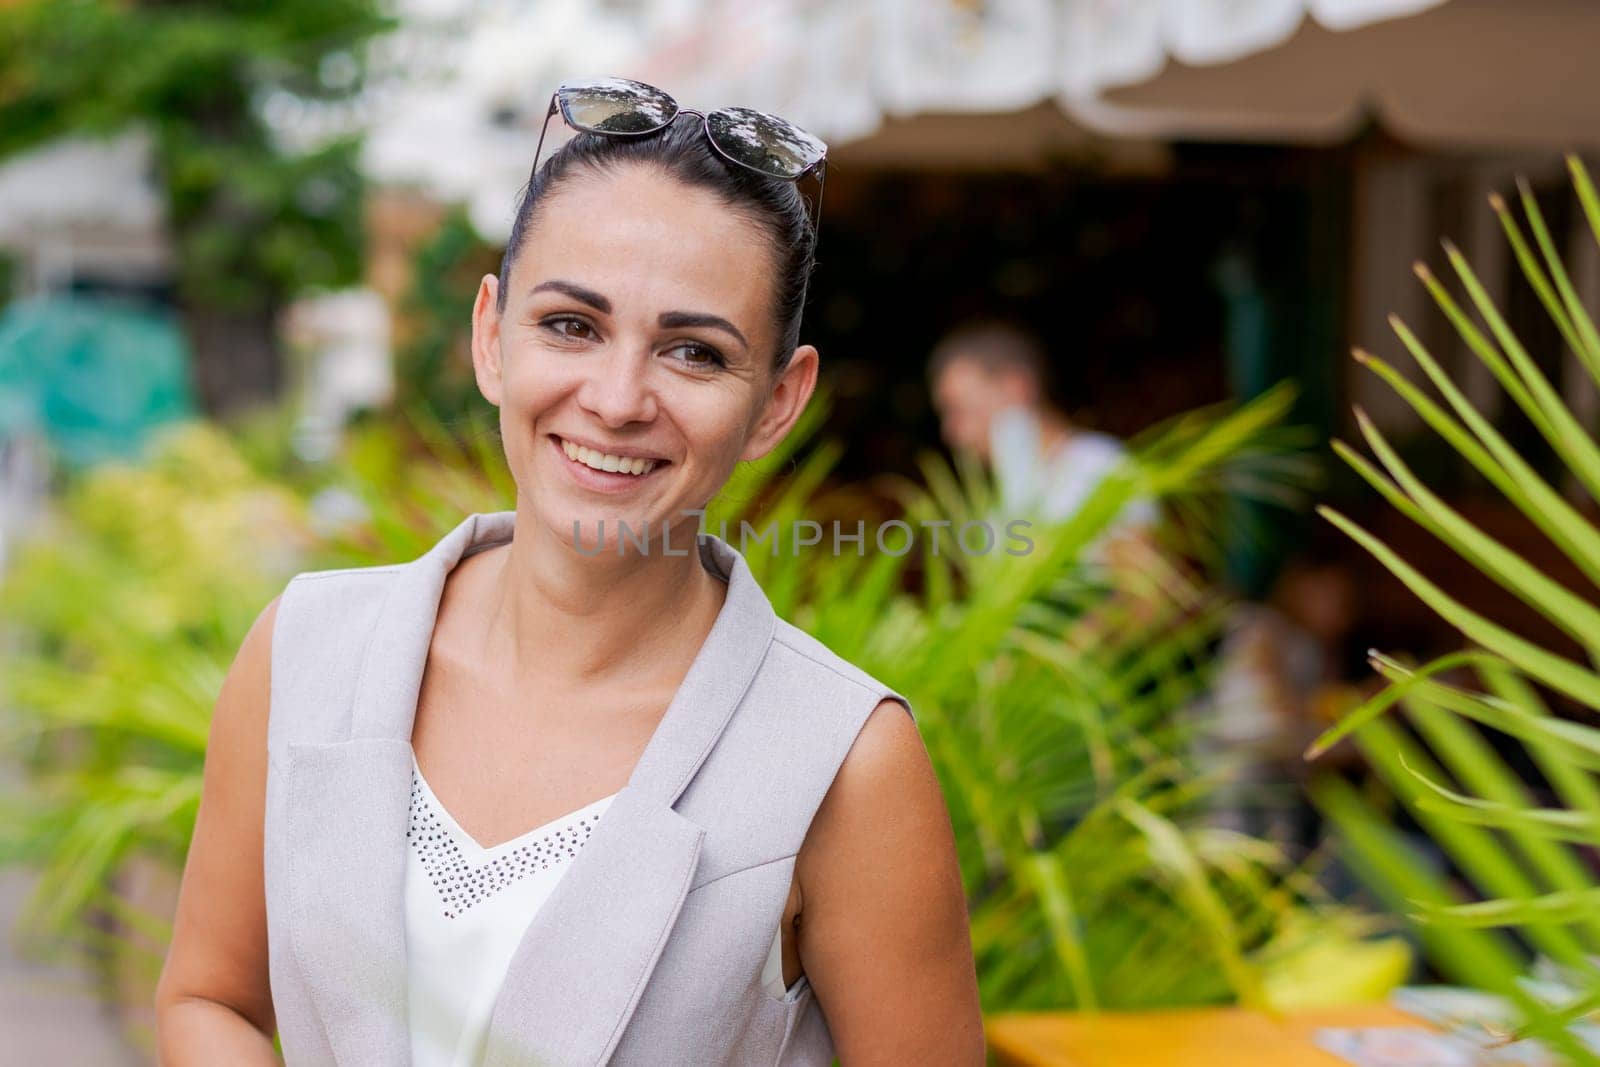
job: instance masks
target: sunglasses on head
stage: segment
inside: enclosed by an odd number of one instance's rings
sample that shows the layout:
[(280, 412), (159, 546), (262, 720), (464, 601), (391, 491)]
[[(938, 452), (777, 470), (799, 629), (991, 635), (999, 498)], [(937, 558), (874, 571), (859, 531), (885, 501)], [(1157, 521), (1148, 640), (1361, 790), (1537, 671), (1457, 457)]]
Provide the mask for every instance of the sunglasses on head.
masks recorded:
[(813, 229), (819, 220), (827, 144), (783, 118), (744, 107), (724, 107), (708, 112), (682, 108), (667, 92), (641, 82), (616, 77), (563, 82), (553, 94), (541, 132), (530, 177), (537, 173), (538, 161), (549, 119), (559, 112), (567, 124), (578, 131), (607, 136), (630, 137), (648, 135), (669, 126), (680, 114), (698, 115), (709, 143), (725, 160), (771, 178), (796, 181), (814, 172), (819, 185)]

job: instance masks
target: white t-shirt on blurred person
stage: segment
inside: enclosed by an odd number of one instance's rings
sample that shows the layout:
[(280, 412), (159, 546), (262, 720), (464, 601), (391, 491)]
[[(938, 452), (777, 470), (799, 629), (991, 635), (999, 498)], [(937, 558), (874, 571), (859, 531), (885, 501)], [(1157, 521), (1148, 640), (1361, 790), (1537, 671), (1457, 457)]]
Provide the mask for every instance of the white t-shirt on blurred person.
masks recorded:
[[(1076, 513), (1105, 476), (1122, 463), (1128, 452), (1115, 437), (1094, 431), (1076, 430), (1047, 457), (1043, 451), (1040, 421), (1031, 409), (1017, 405), (995, 415), (990, 428), (991, 455), (999, 496), (999, 505), (1005, 519), (1035, 517), (1058, 522)], [(1118, 533), (1155, 524), (1160, 514), (1153, 500), (1138, 495), (1130, 499), (1110, 525), (1087, 549), (1086, 558), (1097, 559), (1106, 540)]]

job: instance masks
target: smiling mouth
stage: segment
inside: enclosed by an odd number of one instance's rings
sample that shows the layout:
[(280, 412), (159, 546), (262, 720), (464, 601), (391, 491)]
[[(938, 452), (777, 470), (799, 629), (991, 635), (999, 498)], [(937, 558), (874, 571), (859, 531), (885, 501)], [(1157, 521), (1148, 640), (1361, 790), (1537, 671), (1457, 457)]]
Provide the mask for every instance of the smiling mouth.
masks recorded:
[(649, 473), (658, 466), (665, 465), (668, 461), (650, 458), (621, 456), (592, 449), (553, 435), (551, 435), (568, 459), (596, 471), (641, 477)]

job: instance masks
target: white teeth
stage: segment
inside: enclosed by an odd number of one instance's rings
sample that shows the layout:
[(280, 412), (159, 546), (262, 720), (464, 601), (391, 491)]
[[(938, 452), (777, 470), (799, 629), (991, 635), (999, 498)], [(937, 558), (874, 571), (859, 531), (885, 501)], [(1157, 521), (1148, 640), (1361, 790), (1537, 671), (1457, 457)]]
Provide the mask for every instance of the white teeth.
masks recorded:
[(624, 457), (599, 452), (563, 439), (560, 444), (568, 458), (597, 470), (642, 475), (652, 470), (658, 461), (651, 459)]

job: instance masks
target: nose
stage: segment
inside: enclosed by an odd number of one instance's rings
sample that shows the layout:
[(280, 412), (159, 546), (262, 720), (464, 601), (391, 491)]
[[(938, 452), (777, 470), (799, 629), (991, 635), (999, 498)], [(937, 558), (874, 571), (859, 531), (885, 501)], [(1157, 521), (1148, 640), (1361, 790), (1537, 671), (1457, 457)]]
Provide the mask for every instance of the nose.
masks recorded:
[(588, 362), (588, 368), (577, 394), (577, 403), (608, 427), (618, 428), (634, 422), (648, 422), (656, 417), (657, 399), (649, 379), (648, 354), (640, 358), (632, 348), (618, 345)]

